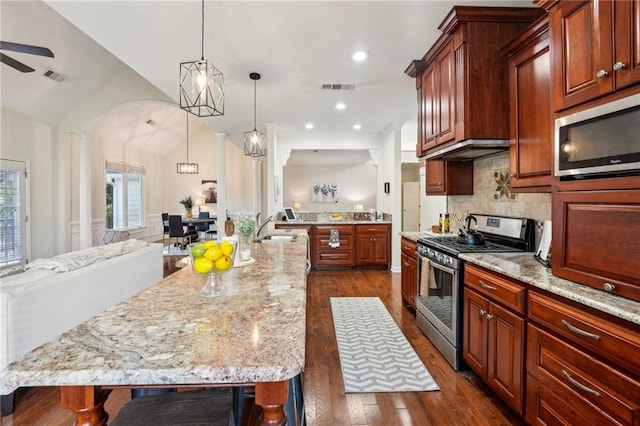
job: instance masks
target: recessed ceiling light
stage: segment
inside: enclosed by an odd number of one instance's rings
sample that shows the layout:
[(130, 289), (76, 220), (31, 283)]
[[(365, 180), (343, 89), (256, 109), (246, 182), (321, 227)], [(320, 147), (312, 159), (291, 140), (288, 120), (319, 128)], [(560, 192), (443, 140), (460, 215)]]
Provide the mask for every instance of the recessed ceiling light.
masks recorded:
[(355, 61), (361, 62), (369, 58), (369, 53), (365, 51), (357, 51), (353, 53), (352, 58)]
[(343, 110), (346, 109), (346, 105), (344, 103), (340, 102), (336, 104), (335, 108), (339, 110)]
[(356, 123), (352, 126), (354, 130), (360, 130), (362, 126), (358, 123)]
[(314, 127), (313, 123), (310, 122), (305, 124), (305, 128), (310, 130), (311, 129), (315, 128)]

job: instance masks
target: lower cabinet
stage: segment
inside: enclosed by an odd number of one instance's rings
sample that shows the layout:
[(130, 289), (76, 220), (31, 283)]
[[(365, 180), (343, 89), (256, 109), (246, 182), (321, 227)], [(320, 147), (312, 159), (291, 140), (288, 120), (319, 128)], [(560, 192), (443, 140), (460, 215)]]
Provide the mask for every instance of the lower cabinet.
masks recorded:
[(386, 224), (357, 224), (355, 227), (355, 239), (356, 243), (355, 254), (355, 266), (388, 266), (390, 262), (390, 225)]
[(417, 283), (417, 270), (416, 243), (413, 241), (406, 238), (402, 238), (401, 243), (401, 294), (404, 303), (415, 310), (416, 308), (416, 300), (418, 288)]
[(466, 363), (510, 406), (523, 416), (525, 327), (524, 312), (524, 288), (513, 281), (468, 264), (465, 270), (463, 337), (463, 356)]
[[(317, 225), (315, 233), (315, 252), (316, 260), (315, 264), (317, 268), (328, 267), (350, 267), (354, 265), (354, 244), (353, 225)], [(330, 234), (332, 229), (337, 230), (339, 234), (339, 247), (334, 247), (329, 246), (329, 242)]]

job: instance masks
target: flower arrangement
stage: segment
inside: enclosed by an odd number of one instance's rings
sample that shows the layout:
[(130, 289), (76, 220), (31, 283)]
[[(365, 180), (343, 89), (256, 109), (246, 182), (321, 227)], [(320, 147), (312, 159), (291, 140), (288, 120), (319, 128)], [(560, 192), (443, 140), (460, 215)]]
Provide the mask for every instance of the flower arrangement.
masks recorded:
[(191, 196), (189, 195), (181, 199), (179, 202), (181, 204), (186, 208), (184, 209), (189, 209), (193, 208), (194, 204), (194, 202)]
[(239, 219), (237, 224), (237, 228), (242, 235), (247, 236), (251, 235), (255, 231), (257, 226), (256, 221), (254, 217), (249, 215), (242, 215)]

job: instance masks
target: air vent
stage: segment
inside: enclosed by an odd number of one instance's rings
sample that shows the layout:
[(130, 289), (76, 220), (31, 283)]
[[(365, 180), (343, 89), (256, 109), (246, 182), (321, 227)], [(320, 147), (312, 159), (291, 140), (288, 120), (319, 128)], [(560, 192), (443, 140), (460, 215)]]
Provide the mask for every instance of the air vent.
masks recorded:
[(65, 80), (66, 76), (59, 73), (55, 71), (50, 68), (47, 68), (45, 72), (43, 74), (44, 76), (57, 82), (61, 82)]
[(322, 84), (321, 88), (323, 89), (321, 90), (330, 90), (349, 91), (354, 90), (355, 86), (355, 84), (339, 84), (335, 83), (337, 84)]
[(147, 125), (154, 126), (156, 125), (156, 122), (154, 120), (150, 119), (149, 118), (146, 122)]

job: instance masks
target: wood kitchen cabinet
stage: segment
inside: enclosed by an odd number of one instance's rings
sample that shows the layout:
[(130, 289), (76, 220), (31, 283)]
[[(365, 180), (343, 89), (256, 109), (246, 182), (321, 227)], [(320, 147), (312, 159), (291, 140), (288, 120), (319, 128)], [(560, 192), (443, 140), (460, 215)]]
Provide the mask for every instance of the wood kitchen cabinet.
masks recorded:
[(390, 225), (386, 224), (357, 224), (355, 227), (355, 240), (356, 244), (355, 251), (355, 266), (389, 266), (390, 262)]
[(530, 290), (528, 302), (526, 419), (529, 424), (536, 425), (563, 424), (599, 424), (638, 425), (640, 418), (640, 384), (638, 380), (640, 369), (638, 358), (640, 351), (640, 335), (637, 330), (637, 326), (610, 318), (604, 313), (591, 311), (587, 308)]
[(418, 141), (418, 158), (427, 155), (430, 150), (437, 149), (469, 138), (486, 139), (507, 139), (509, 122), (508, 109), (508, 95), (504, 57), (500, 49), (544, 12), (539, 8), (514, 8), (500, 7), (492, 8), (455, 6), (438, 27), (443, 33), (421, 60), (422, 65), (414, 60), (404, 73), (420, 81), (418, 101), (419, 120)]
[[(335, 267), (352, 267), (354, 264), (354, 236), (353, 225), (317, 225), (315, 231), (315, 250), (316, 268)], [(339, 247), (332, 248), (329, 244), (330, 233), (333, 228), (339, 232)]]
[(541, 1), (537, 4), (549, 10), (553, 79), (552, 83), (553, 103), (556, 112), (620, 90), (640, 82), (640, 36), (638, 30), (640, 23), (640, 0), (626, 0), (622, 1), (604, 0), (572, 1)]
[(496, 393), (502, 399), (517, 412), (522, 415), (524, 402), (524, 362), (525, 330), (524, 309), (525, 287), (510, 279), (490, 272), (474, 265), (466, 264), (464, 277), (463, 326), (463, 356), (465, 361)]
[(425, 175), (425, 189), (426, 195), (473, 195), (473, 161), (427, 161)]
[(510, 123), (509, 142), (510, 171), (513, 177), (510, 182), (512, 192), (551, 192), (553, 161), (552, 153), (553, 139), (553, 126), (551, 122), (551, 102), (550, 81), (551, 77), (549, 41), (548, 16), (545, 15), (529, 27), (518, 37), (506, 46), (508, 74)]
[(416, 300), (418, 288), (417, 283), (417, 257), (416, 253), (417, 247), (417, 243), (407, 238), (402, 238), (401, 243), (401, 293), (404, 304), (415, 310), (416, 308)]
[[(638, 184), (635, 188), (611, 190), (573, 191), (558, 191), (553, 194), (552, 207), (553, 234), (552, 239), (552, 270), (554, 275), (640, 302), (640, 275), (638, 271), (638, 259), (640, 259), (640, 246), (637, 239), (640, 234), (640, 179), (626, 178), (626, 182)], [(594, 186), (597, 182), (593, 180), (584, 184)], [(598, 181), (602, 184), (608, 181), (603, 179)]]

